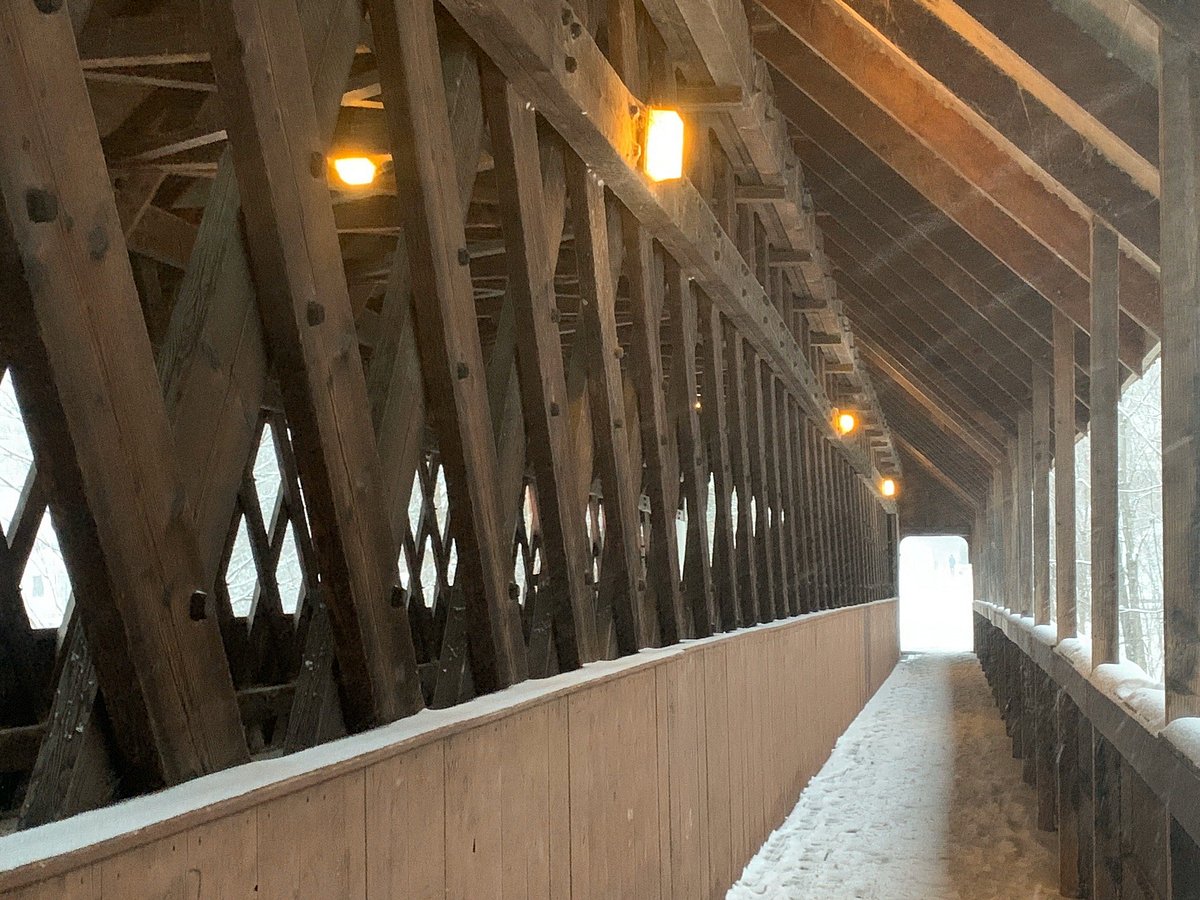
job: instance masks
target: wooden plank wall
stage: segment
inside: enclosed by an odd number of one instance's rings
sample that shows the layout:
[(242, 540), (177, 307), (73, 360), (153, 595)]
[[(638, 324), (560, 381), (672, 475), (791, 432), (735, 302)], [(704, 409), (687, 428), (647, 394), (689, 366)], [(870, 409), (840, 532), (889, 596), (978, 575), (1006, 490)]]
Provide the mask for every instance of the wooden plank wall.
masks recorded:
[[(196, 809), (61, 857), (0, 874), (0, 895), (7, 898), (236, 897), (680, 897), (721, 896), (773, 828), (781, 822), (840, 736), (898, 660), (897, 602), (888, 600), (788, 620), (621, 662), (565, 688), (497, 710), (503, 695), (474, 702), (480, 711), (453, 727), (429, 728), (407, 740), (249, 791), (215, 807), (206, 803), (202, 781), (180, 787), (197, 798)], [(0, 861), (14, 841), (41, 837), (48, 844), (69, 833), (65, 822), (0, 840)]]

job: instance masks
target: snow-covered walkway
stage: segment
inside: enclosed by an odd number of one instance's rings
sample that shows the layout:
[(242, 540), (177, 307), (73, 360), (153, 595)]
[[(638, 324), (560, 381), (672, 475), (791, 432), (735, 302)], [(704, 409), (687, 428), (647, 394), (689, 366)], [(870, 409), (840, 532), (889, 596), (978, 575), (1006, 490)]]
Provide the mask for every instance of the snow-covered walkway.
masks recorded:
[(976, 659), (970, 654), (907, 656), (848, 730), (819, 774), (811, 781), (784, 825), (769, 838), (728, 894), (729, 898), (787, 898), (797, 900), (1031, 900), (1058, 896), (1055, 836), (1037, 832), (1034, 792), (1021, 781), (1021, 764), (1011, 758), (1011, 744)]

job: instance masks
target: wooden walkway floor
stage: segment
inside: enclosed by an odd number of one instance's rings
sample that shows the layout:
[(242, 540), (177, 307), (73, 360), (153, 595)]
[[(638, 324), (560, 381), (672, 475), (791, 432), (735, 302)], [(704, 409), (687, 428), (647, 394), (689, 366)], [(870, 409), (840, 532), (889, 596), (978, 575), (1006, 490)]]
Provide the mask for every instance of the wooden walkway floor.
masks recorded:
[(843, 737), (828, 762), (804, 792), (788, 820), (766, 841), (728, 897), (815, 900), (928, 900), (935, 898), (1026, 900), (1058, 896), (1054, 835), (1037, 832), (1034, 792), (1021, 781), (1020, 764), (1011, 758), (1011, 746), (974, 655), (908, 655)]

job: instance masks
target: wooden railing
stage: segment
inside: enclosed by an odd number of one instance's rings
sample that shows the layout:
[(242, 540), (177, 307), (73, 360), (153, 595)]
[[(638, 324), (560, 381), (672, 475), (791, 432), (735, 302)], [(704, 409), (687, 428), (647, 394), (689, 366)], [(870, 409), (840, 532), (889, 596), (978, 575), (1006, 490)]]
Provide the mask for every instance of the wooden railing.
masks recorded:
[(1200, 896), (1200, 752), (1199, 731), (1181, 722), (1165, 727), (1162, 691), (1143, 691), (1138, 697), (1121, 690), (1119, 682), (1093, 675), (1089, 650), (1079, 641), (1057, 645), (1052, 630), (993, 605), (975, 603), (975, 647), (1013, 741), (1013, 756), (1024, 761), (1024, 779), (1036, 789), (1039, 828), (1057, 832), (1060, 863), (1060, 891), (1064, 897), (1121, 898), (1188, 898)]
[(7, 898), (246, 897), (597, 897), (717, 897), (722, 895), (823, 763), (838, 737), (892, 670), (898, 658), (897, 602), (888, 600), (793, 619), (588, 667), (552, 680), (533, 681), (447, 710), (426, 711), (392, 725), (279, 759), (256, 762), (104, 810), (0, 838), (0, 894)]

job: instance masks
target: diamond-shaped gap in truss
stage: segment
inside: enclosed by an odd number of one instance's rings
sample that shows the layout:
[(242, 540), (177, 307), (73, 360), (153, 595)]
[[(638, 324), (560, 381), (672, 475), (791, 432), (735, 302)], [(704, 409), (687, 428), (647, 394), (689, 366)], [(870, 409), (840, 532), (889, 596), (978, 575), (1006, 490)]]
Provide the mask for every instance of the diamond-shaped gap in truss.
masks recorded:
[(732, 527), (731, 529), (732, 543), (735, 549), (738, 545), (739, 499), (737, 487), (733, 487), (731, 491), (730, 503), (731, 505), (731, 521)]
[[(251, 480), (243, 489), (253, 490), (267, 543), (261, 550), (264, 560), (275, 559), (274, 571), (282, 612), (291, 615), (297, 611), (302, 598), (305, 580), (297, 528), (303, 528), (306, 539), (308, 534), (302, 489), (297, 478), (291, 486), (286, 482), (281, 453), (291, 453), (291, 434), (279, 414), (268, 413), (269, 419), (264, 421), (251, 470)], [(249, 513), (239, 505), (233, 543), (221, 575), (234, 617), (243, 618), (249, 615), (262, 584), (246, 518)]]
[(43, 502), (22, 504), (22, 499), (32, 486), (33, 455), (10, 375), (6, 370), (0, 378), (0, 522), (6, 542), (11, 545), (17, 530), (35, 529), (35, 535), (26, 558), (20, 571), (19, 590), (22, 603), (31, 627), (35, 629), (58, 628), (62, 623), (71, 593), (70, 581), (58, 538)]
[(447, 487), (444, 472), (435, 451), (424, 452), (417, 466), (410, 492), (406, 528), (398, 563), (401, 583), (409, 600), (417, 596), (421, 606), (430, 611), (438, 610), (440, 601), (455, 578), (458, 564), (456, 543), (449, 536), (450, 517)]
[(709, 565), (711, 565), (713, 548), (715, 537), (715, 531), (717, 511), (717, 503), (715, 478), (710, 472), (708, 482), (706, 520), (708, 540), (707, 544)]
[(677, 558), (681, 584), (686, 575), (687, 557), (687, 535), (690, 511), (687, 498), (681, 494), (680, 506), (675, 515), (675, 525), (677, 548)]

